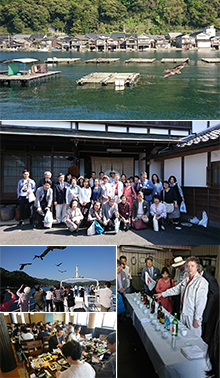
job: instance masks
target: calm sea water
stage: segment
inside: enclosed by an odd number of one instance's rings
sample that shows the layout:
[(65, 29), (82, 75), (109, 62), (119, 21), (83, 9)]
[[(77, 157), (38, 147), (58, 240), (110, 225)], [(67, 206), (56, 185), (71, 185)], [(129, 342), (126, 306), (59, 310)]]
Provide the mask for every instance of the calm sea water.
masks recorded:
[[(212, 51), (204, 49), (199, 51), (153, 51), (137, 53), (81, 53), (73, 52), (69, 53), (55, 52), (48, 53), (40, 52), (5, 52), (1, 54), (1, 59), (28, 57), (39, 58), (43, 61), (48, 57), (80, 57), (81, 61), (75, 64), (50, 67), (50, 70), (61, 70), (61, 75), (60, 79), (23, 88), (19, 86), (0, 87), (1, 105), (1, 119), (30, 119), (64, 119), (85, 120), (116, 119), (120, 120), (127, 119), (151, 120), (174, 119), (220, 119), (220, 63), (210, 64), (200, 61), (204, 57), (211, 57), (220, 58), (220, 51)], [(113, 88), (107, 87), (90, 88), (77, 86), (76, 81), (83, 76), (97, 71), (104, 72), (139, 72), (141, 76), (140, 82), (134, 88), (127, 88), (123, 91), (117, 91)], [(163, 69), (176, 66), (172, 63), (161, 64), (160, 60), (167, 57), (171, 58), (190, 57), (190, 63), (182, 70), (182, 74), (163, 80)], [(86, 64), (82, 61), (96, 57), (119, 57), (122, 61), (111, 64)], [(135, 57), (144, 58), (156, 58), (158, 62), (150, 64), (125, 64), (124, 60)], [(5, 65), (1, 64), (0, 70), (5, 69)]]

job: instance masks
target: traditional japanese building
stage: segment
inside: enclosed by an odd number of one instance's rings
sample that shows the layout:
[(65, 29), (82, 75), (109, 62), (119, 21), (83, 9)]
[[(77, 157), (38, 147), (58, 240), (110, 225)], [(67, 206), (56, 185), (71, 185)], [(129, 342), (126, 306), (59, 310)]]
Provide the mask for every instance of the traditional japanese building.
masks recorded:
[[(16, 191), (17, 183), (21, 176), (24, 168), (30, 170), (32, 177), (37, 183), (45, 171), (50, 170), (55, 180), (60, 172), (67, 173), (71, 165), (78, 166), (80, 175), (90, 177), (91, 171), (95, 170), (97, 174), (101, 171), (108, 173), (112, 169), (120, 174), (125, 173), (128, 177), (146, 170), (150, 178), (153, 173), (157, 173), (162, 181), (172, 174), (176, 176), (184, 191), (185, 196), (190, 203), (195, 196), (194, 190), (195, 186), (210, 194), (209, 200), (217, 202), (218, 189), (211, 186), (205, 178), (200, 178), (201, 173), (196, 168), (202, 169), (203, 175), (207, 170), (208, 166), (207, 162), (220, 162), (218, 141), (209, 138), (209, 143), (202, 143), (202, 159), (196, 155), (200, 153), (198, 149), (199, 144), (194, 143), (189, 152), (184, 146), (193, 138), (193, 121), (101, 121), (2, 121), (0, 130), (1, 136), (1, 150), (2, 156), (1, 169), (1, 202), (8, 203), (16, 201)], [(193, 167), (197, 170), (195, 174), (187, 172)], [(198, 177), (193, 183), (190, 177), (196, 177), (197, 173)], [(214, 220), (220, 216), (213, 214)], [(211, 156), (208, 161), (206, 156)], [(185, 151), (187, 157), (183, 157)]]

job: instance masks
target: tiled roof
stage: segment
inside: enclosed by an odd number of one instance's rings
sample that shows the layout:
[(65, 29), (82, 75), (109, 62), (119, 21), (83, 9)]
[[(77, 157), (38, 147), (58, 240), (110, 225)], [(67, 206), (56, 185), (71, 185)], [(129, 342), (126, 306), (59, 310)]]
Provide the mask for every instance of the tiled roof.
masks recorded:
[(201, 145), (207, 142), (212, 140), (216, 140), (220, 138), (220, 124), (217, 125), (212, 127), (211, 127), (195, 135), (192, 135), (188, 137), (182, 139), (183, 143), (179, 143), (175, 146), (182, 149), (182, 148), (200, 144)]

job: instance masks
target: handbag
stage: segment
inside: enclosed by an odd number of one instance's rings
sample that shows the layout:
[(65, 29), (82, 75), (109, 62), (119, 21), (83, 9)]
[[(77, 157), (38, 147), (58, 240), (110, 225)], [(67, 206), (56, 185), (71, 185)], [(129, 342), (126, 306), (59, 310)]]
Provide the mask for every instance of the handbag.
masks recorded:
[(135, 230), (146, 229), (147, 229), (147, 225), (141, 220), (143, 219), (137, 219), (139, 220), (135, 220), (133, 221), (132, 219), (132, 224)]
[[(168, 301), (172, 302), (172, 296), (168, 296)], [(172, 288), (172, 280), (170, 278), (170, 288)]]
[(31, 191), (28, 196), (28, 199), (29, 203), (34, 202), (36, 198), (33, 191)]
[(101, 226), (99, 222), (95, 220), (94, 222), (95, 226), (95, 232), (98, 234), (102, 234), (104, 232), (104, 228)]
[(95, 235), (96, 231), (95, 230), (95, 225), (94, 220), (93, 222), (89, 228), (87, 230), (87, 235), (90, 236)]

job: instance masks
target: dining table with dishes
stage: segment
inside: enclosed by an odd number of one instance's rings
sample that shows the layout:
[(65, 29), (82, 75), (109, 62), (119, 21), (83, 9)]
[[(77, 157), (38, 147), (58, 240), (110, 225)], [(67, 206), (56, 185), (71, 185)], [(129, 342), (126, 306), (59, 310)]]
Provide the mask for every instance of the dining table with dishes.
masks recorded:
[[(141, 293), (133, 293), (131, 294), (126, 294), (126, 310), (132, 320), (133, 325), (138, 333), (149, 357), (159, 378), (205, 378), (205, 372), (208, 368), (208, 361), (206, 357), (207, 349), (206, 343), (199, 337), (195, 336), (193, 330), (189, 330), (178, 320), (178, 335), (173, 336), (171, 329), (174, 316), (162, 307), (163, 319), (158, 319), (158, 303), (154, 302), (155, 308), (153, 312), (151, 304), (153, 300), (147, 295), (148, 306), (146, 307), (145, 302)], [(168, 324), (164, 319), (169, 319), (169, 327)]]

